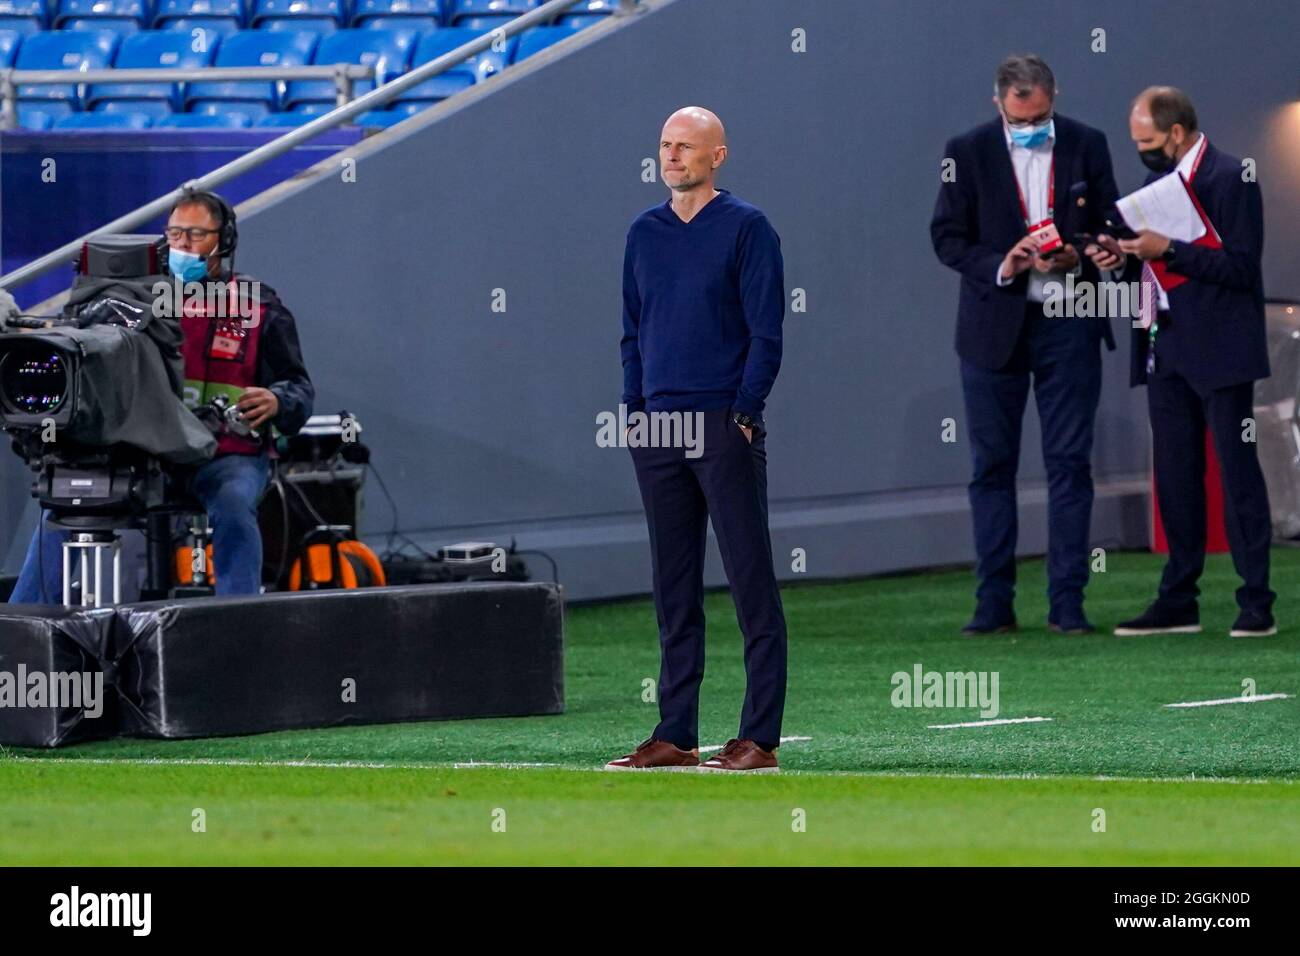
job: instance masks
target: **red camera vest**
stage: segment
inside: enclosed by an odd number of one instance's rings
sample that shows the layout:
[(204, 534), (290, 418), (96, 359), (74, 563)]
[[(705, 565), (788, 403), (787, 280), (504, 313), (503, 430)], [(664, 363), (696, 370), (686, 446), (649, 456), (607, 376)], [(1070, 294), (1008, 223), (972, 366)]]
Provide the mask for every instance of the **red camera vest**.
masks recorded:
[[(205, 296), (185, 297), (180, 304), (184, 377), (183, 402), (192, 409), (204, 404), (217, 395), (225, 395), (234, 406), (246, 387), (255, 386), (260, 333), (266, 314), (266, 303), (252, 298), (252, 287), (243, 284), (243, 276), (224, 284), (225, 304), (216, 296), (223, 284), (214, 279), (203, 282)], [(229, 433), (218, 436), (217, 454), (259, 454), (264, 450), (263, 442)], [(264, 433), (271, 426), (264, 424), (260, 430)]]

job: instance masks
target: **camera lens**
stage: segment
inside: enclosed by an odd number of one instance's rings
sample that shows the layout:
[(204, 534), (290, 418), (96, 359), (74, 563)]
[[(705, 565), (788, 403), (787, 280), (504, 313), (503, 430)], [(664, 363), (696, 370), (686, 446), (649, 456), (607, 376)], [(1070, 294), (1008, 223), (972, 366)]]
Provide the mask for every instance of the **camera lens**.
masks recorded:
[(12, 412), (38, 415), (52, 413), (62, 406), (67, 396), (68, 382), (67, 367), (62, 357), (43, 346), (17, 347), (4, 356), (0, 366), (0, 398)]

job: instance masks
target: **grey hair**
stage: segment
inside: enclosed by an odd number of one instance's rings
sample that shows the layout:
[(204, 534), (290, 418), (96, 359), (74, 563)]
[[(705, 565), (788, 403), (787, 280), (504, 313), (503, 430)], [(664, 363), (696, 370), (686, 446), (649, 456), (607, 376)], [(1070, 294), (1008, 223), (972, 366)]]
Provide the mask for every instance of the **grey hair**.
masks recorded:
[(1154, 86), (1146, 89), (1135, 98), (1134, 105), (1146, 100), (1155, 128), (1162, 132), (1168, 132), (1174, 124), (1181, 124), (1189, 134), (1197, 132), (1198, 122), (1196, 111), (1188, 95), (1180, 89), (1170, 86)]
[(1045, 91), (1049, 97), (1054, 99), (1056, 92), (1056, 84), (1053, 72), (1043, 59), (1034, 54), (1018, 54), (1009, 56), (998, 65), (995, 75), (995, 92), (1000, 102), (1005, 100), (1008, 90), (1014, 89), (1017, 96), (1024, 97), (1030, 95), (1034, 88), (1039, 88)]

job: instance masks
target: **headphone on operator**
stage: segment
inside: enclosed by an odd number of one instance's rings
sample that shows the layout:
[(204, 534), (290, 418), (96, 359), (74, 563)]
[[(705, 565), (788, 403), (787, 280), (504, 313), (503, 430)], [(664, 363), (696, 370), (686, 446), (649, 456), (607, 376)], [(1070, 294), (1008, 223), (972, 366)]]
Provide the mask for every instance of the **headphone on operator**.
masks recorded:
[(218, 246), (214, 253), (224, 258), (231, 256), (238, 242), (237, 217), (235, 211), (226, 200), (215, 192), (186, 188), (177, 200), (175, 206), (192, 202), (211, 202), (221, 210), (221, 221)]

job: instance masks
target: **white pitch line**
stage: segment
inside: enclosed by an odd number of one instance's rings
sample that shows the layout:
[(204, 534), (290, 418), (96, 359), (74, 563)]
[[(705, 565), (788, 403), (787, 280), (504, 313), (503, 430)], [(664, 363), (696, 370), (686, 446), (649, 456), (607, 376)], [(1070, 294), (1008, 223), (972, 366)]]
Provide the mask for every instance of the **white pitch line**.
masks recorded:
[(959, 723), (936, 725), (928, 725), (928, 729), (948, 729), (1029, 723), (1044, 722), (1051, 722), (1053, 718), (1037, 716), (1039, 717), (1029, 717), (983, 720)]
[[(813, 738), (805, 736), (791, 736), (778, 738), (781, 745), (789, 742), (804, 742), (809, 741)], [(726, 745), (710, 745), (708, 746), (702, 746), (697, 748), (700, 753), (712, 752), (721, 750)]]
[(1243, 695), (1234, 697), (1209, 700), (1173, 703), (1162, 705), (1167, 708), (1189, 708), (1248, 703), (1292, 698), (1294, 695), (1283, 693), (1273, 693), (1269, 694)]
[[(538, 765), (428, 762), (422, 763), (389, 763), (352, 761), (288, 760), (255, 760), (227, 758), (101, 758), (0, 756), (0, 768), (9, 763), (66, 765), (70, 764), (172, 766), (216, 766), (246, 768), (297, 767), (348, 770), (432, 770), (524, 767), (528, 769), (551, 768), (580, 773), (601, 773), (604, 766), (551, 764), (542, 767)], [(782, 777), (844, 777), (1058, 781), (1065, 780), (1092, 782), (1147, 783), (1283, 784), (1289, 786), (1300, 785), (1300, 780), (1285, 777), (1257, 778), (1189, 776), (1177, 777), (1149, 777), (1108, 775), (926, 771), (890, 770), (791, 770), (783, 768)]]

